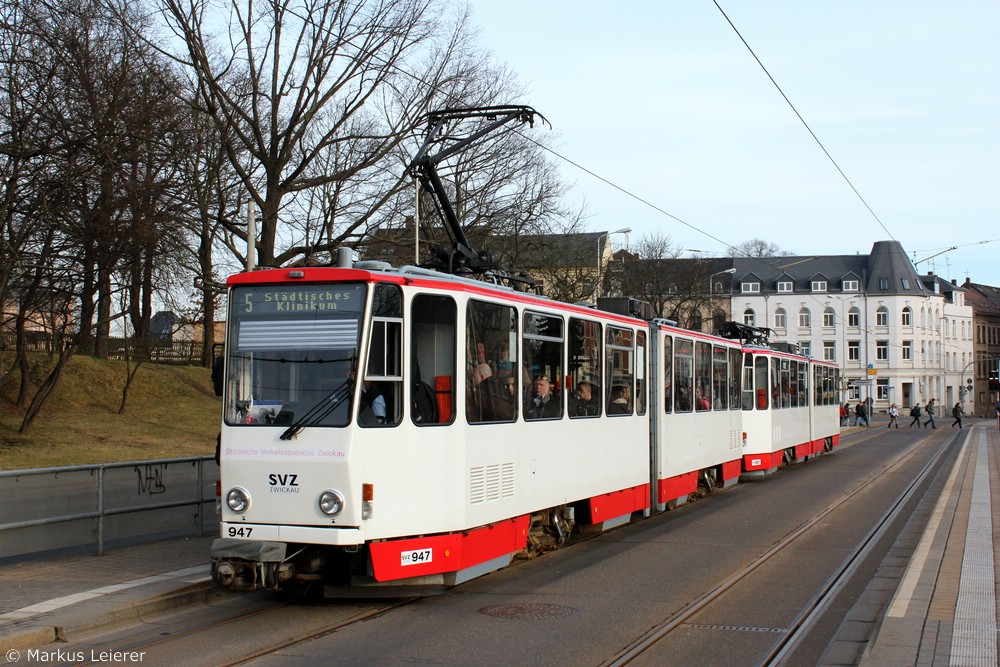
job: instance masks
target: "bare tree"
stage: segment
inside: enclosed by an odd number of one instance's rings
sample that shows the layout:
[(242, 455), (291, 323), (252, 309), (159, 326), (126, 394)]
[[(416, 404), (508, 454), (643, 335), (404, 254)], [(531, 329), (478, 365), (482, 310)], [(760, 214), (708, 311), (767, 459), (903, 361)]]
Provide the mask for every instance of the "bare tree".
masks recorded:
[(730, 247), (728, 254), (731, 257), (760, 257), (783, 256), (789, 256), (793, 253), (782, 250), (779, 246), (772, 242), (768, 242), (757, 238), (754, 238)]
[(651, 304), (655, 312), (662, 315), (670, 315), (680, 293), (686, 291), (690, 280), (686, 271), (678, 271), (675, 260), (680, 256), (681, 250), (672, 241), (670, 237), (657, 231), (643, 236), (632, 248), (638, 259), (626, 262), (623, 267), (623, 292)]
[[(232, 0), (228, 10), (232, 20), (217, 38), (207, 32), (218, 23), (220, 12), (210, 10), (209, 0), (161, 0), (173, 30), (186, 44), (188, 62), (207, 112), (216, 124), (229, 159), (260, 212), (260, 237), (256, 247), (260, 265), (274, 266), (328, 247), (362, 223), (349, 221), (338, 236), (325, 231), (327, 243), (308, 246), (308, 238), (281, 239), (279, 225), (290, 195), (351, 180), (370, 170), (384, 170), (382, 164), (407, 133), (438, 87), (454, 39), (437, 50), (436, 35), (449, 26), (433, 0), (400, 0), (393, 2), (362, 0)], [(228, 221), (232, 234), (245, 234), (234, 221)]]

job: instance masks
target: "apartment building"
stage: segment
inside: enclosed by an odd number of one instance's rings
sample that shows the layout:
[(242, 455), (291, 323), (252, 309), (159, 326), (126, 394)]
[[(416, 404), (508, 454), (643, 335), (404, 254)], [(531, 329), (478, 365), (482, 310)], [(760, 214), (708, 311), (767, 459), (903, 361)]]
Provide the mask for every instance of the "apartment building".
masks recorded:
[(789, 257), (733, 258), (731, 309), (734, 319), (772, 330), (771, 341), (792, 343), (804, 354), (840, 363), (844, 371), (843, 400), (873, 399), (876, 412), (894, 402), (902, 409), (934, 398), (946, 415), (957, 401), (971, 399), (961, 387), (967, 385), (969, 367), (973, 359), (973, 311), (965, 302), (965, 289), (931, 274), (919, 275), (898, 241), (877, 241), (868, 255)]

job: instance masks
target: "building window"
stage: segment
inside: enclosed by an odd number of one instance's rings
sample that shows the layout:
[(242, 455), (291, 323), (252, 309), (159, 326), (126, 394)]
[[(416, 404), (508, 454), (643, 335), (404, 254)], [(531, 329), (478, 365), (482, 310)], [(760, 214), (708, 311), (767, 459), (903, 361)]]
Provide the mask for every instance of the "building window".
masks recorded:
[(879, 289), (882, 290), (888, 290), (888, 279), (883, 277), (879, 279)]
[(811, 342), (807, 340), (808, 341), (800, 341), (798, 344), (798, 349), (800, 354), (804, 356), (812, 356), (811, 347)]
[(860, 310), (856, 307), (852, 307), (848, 313), (848, 327), (860, 327)]
[(912, 310), (908, 307), (904, 307), (901, 314), (901, 326), (912, 326)]
[(888, 326), (888, 310), (884, 306), (880, 306), (876, 312), (876, 326), (884, 327)]
[(823, 359), (827, 361), (836, 361), (836, 346), (835, 341), (823, 341)]
[(760, 282), (745, 282), (741, 284), (741, 293), (760, 293)]
[(831, 308), (827, 307), (824, 311), (823, 316), (823, 326), (829, 328), (835, 326), (835, 311)]
[(903, 340), (902, 343), (902, 359), (905, 361), (911, 361), (912, 357), (913, 345), (911, 340)]
[(848, 361), (860, 361), (860, 341), (848, 341), (847, 345), (848, 353)]
[(888, 401), (889, 395), (889, 388), (887, 379), (877, 379), (876, 396), (877, 400)]
[(801, 328), (810, 328), (810, 312), (807, 308), (803, 308), (799, 311), (798, 320), (798, 326)]
[(880, 361), (888, 361), (888, 341), (882, 340), (876, 341), (876, 359)]
[(860, 400), (861, 396), (861, 390), (860, 385), (854, 384), (850, 384), (847, 391), (848, 399), (853, 400)]
[(775, 313), (774, 320), (774, 327), (777, 329), (782, 329), (786, 328), (787, 324), (787, 316), (786, 312), (783, 308), (779, 308)]
[(793, 282), (789, 281), (779, 281), (777, 284), (777, 293), (791, 293), (793, 290)]
[(755, 326), (755, 312), (751, 309), (746, 309), (743, 314), (744, 324), (751, 326)]
[(855, 280), (844, 280), (843, 283), (843, 291), (848, 292), (859, 292), (859, 281)]
[(827, 292), (827, 281), (823, 280), (815, 280), (811, 282), (811, 292)]

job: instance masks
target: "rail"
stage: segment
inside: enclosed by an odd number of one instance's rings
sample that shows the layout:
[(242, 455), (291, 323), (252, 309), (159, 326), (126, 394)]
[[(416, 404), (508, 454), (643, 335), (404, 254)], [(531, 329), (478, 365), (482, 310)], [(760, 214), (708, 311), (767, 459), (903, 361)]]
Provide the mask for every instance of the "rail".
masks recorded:
[[(191, 532), (205, 534), (207, 522), (206, 505), (214, 508), (218, 469), (212, 456), (0, 471), (0, 515), (9, 521), (0, 524), (0, 558), (50, 550), (95, 545), (98, 556), (103, 554), (108, 539), (128, 540), (145, 535)], [(61, 530), (50, 530), (58, 525)]]

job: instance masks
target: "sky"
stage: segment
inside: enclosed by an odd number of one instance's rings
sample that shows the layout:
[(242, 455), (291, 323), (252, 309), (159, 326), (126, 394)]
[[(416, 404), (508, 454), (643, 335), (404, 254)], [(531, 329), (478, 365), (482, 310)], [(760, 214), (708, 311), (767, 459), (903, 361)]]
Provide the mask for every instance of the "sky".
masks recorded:
[[(724, 256), (730, 247), (757, 237), (795, 255), (868, 254), (876, 241), (897, 239), (921, 273), (932, 271), (944, 278), (1000, 286), (1000, 5), (997, 1), (787, 0), (658, 0), (603, 2), (585, 0), (470, 0), (473, 21), (480, 29), (480, 43), (527, 88), (525, 98), (508, 102), (530, 105), (549, 120), (563, 178), (572, 185), (569, 204), (586, 207), (589, 231), (631, 228), (630, 243), (652, 233), (669, 236), (674, 246), (706, 256)], [(611, 236), (616, 250), (627, 240), (619, 234)], [(525, 134), (551, 131), (537, 124)]]

